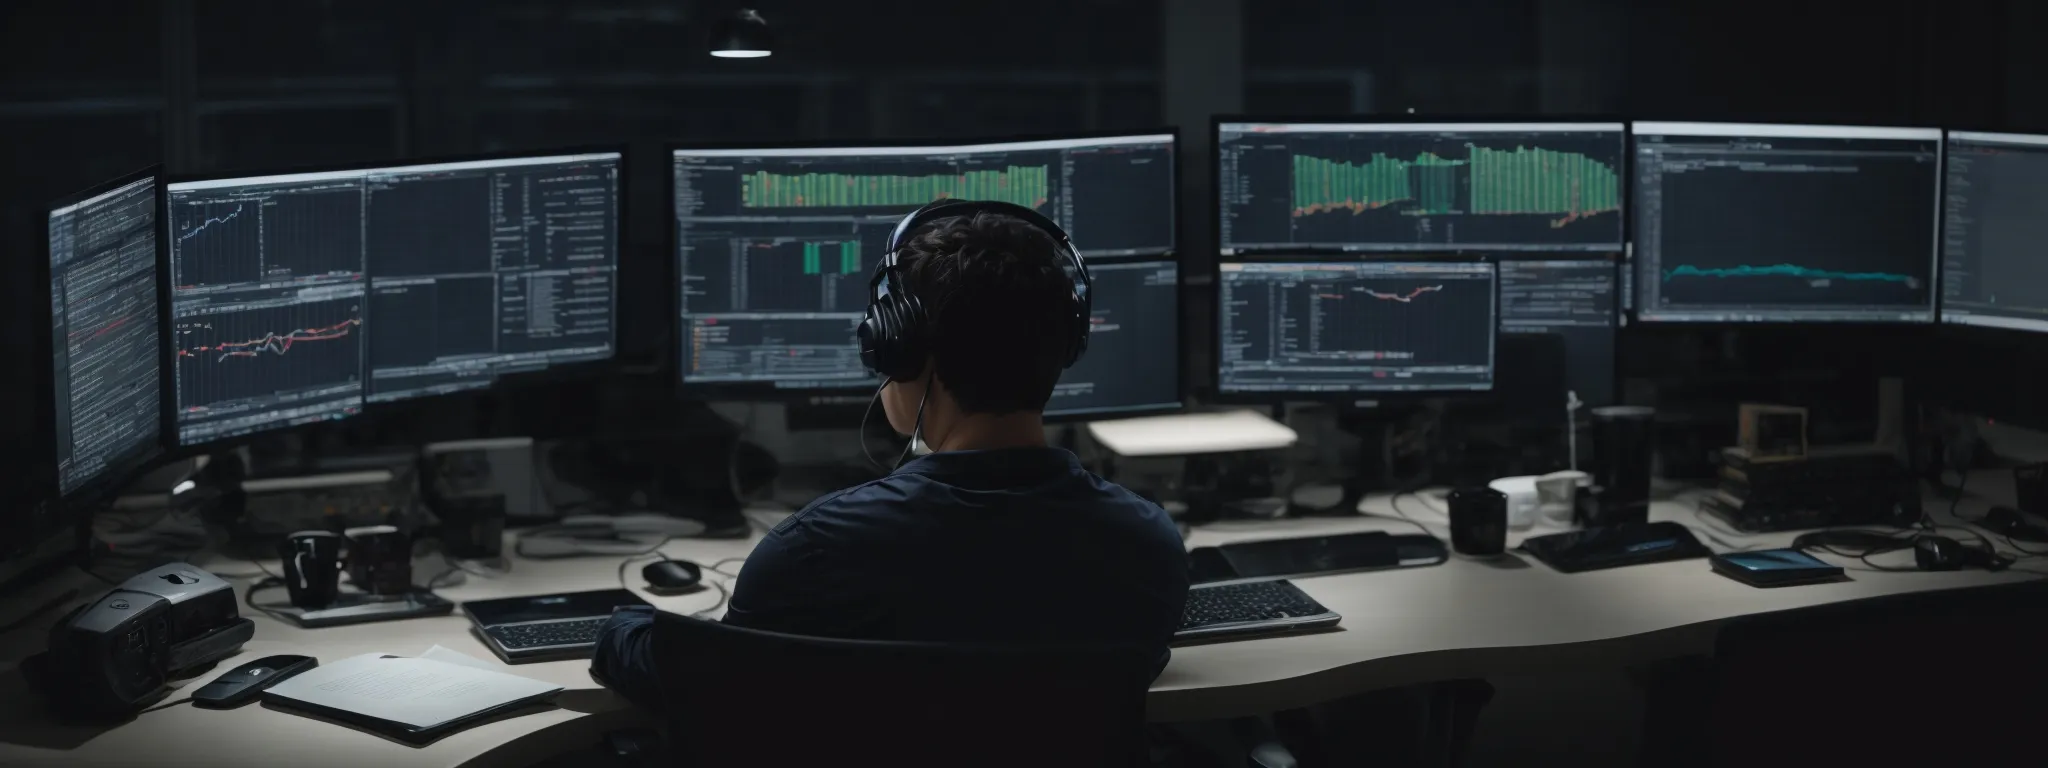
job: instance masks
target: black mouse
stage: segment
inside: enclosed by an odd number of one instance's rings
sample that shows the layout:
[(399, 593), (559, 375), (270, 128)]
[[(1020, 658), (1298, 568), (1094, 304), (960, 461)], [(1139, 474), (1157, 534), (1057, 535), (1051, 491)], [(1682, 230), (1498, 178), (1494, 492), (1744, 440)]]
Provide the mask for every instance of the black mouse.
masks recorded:
[(2008, 567), (2015, 559), (2011, 556), (1984, 548), (1964, 544), (1952, 538), (1929, 534), (1921, 534), (1913, 539), (1916, 563), (1921, 570), (1956, 570), (1967, 567), (1998, 571)]
[(681, 560), (660, 560), (642, 567), (642, 576), (651, 588), (657, 590), (681, 590), (696, 586), (701, 581), (701, 568), (694, 563)]

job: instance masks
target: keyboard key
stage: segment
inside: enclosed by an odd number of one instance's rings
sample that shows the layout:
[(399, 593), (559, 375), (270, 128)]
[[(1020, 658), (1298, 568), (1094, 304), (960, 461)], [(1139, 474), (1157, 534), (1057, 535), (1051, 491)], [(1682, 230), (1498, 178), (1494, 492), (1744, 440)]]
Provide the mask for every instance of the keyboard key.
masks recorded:
[(513, 650), (538, 647), (594, 644), (607, 619), (595, 618), (552, 622), (487, 627), (487, 633), (501, 643), (505, 648)]
[(1278, 620), (1328, 614), (1328, 610), (1291, 584), (1283, 581), (1268, 581), (1192, 588), (1189, 592), (1179, 632), (1219, 625)]

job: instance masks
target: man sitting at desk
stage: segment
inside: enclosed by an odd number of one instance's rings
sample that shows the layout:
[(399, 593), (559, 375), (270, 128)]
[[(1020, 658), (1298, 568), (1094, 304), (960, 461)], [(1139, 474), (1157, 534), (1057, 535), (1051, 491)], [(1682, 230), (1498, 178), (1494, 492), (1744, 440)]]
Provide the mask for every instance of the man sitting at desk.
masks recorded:
[[(1028, 209), (1001, 203), (941, 202), (912, 214), (898, 230), (896, 252), (885, 259), (871, 282), (869, 318), (861, 330), (864, 363), (886, 378), (877, 393), (893, 429), (922, 437), (933, 453), (902, 465), (883, 478), (821, 497), (774, 529), (752, 550), (723, 620), (747, 628), (837, 638), (956, 642), (1136, 644), (1156, 650), (1163, 668), (1189, 585), (1188, 560), (1176, 526), (1161, 508), (1085, 470), (1073, 454), (1047, 445), (1041, 414), (1062, 372), (1086, 346), (1087, 285), (1057, 226)], [(643, 707), (658, 708), (661, 702), (651, 651), (652, 609), (636, 608), (616, 612), (599, 639), (592, 675)]]

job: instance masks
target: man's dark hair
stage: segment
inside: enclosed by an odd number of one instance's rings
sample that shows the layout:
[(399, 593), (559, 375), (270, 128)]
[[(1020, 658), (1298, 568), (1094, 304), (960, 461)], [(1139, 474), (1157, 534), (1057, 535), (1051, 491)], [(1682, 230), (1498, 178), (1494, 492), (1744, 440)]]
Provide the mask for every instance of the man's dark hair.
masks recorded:
[(922, 300), (932, 322), (928, 325), (936, 374), (966, 413), (1004, 413), (1043, 410), (1062, 372), (1065, 352), (1072, 342), (1073, 280), (1052, 236), (1025, 221), (995, 212), (937, 219), (904, 242), (899, 258), (908, 289)]

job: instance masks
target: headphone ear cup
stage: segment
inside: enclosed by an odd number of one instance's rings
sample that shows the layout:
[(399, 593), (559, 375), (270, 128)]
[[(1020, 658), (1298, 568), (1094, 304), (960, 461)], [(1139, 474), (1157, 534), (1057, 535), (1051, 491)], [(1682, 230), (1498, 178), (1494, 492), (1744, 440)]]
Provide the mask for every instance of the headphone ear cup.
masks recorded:
[(1080, 360), (1088, 349), (1092, 320), (1087, 311), (1083, 310), (1075, 317), (1075, 328), (1070, 332), (1071, 346), (1071, 353), (1066, 361), (1065, 366), (1070, 368)]
[(895, 297), (891, 304), (893, 327), (891, 350), (892, 359), (890, 375), (897, 381), (911, 381), (921, 376), (928, 353), (926, 345), (927, 319), (921, 302), (916, 295), (907, 292)]
[(892, 381), (910, 381), (922, 373), (924, 355), (920, 338), (922, 307), (914, 295), (896, 294), (871, 303), (864, 319), (858, 330), (862, 347), (861, 354), (863, 365)]

